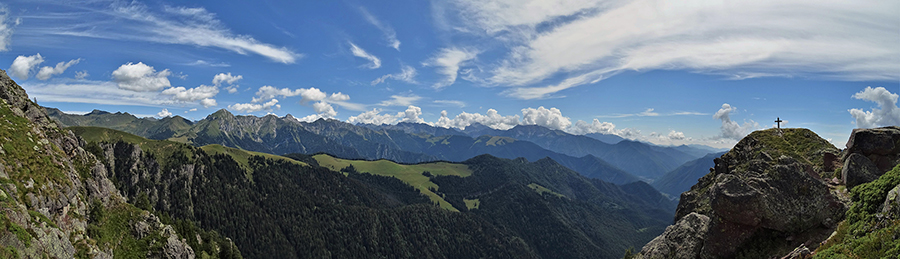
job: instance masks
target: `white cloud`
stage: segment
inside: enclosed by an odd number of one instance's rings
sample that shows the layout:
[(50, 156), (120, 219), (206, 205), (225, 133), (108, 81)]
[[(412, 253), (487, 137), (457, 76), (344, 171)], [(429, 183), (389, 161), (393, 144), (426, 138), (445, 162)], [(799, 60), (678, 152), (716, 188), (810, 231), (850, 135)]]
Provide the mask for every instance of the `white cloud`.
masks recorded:
[(378, 104), (380, 106), (409, 106), (413, 104), (422, 98), (422, 97), (415, 95), (402, 96), (398, 95), (392, 95), (390, 100), (383, 101)]
[(200, 104), (207, 108), (213, 106), (217, 106), (217, 101), (211, 98), (217, 95), (219, 91), (217, 86), (211, 86), (201, 85), (197, 87), (188, 89), (184, 87), (173, 87), (162, 91), (161, 94), (166, 95), (172, 95), (174, 100), (181, 102), (189, 102), (200, 101)]
[(83, 71), (76, 71), (74, 78), (78, 80), (82, 80), (86, 79), (89, 75), (89, 73), (85, 70), (81, 70)]
[(466, 106), (466, 103), (462, 101), (456, 100), (435, 100), (434, 103), (436, 104), (443, 105), (456, 106), (460, 108), (462, 108)]
[(0, 52), (6, 51), (10, 50), (9, 46), (11, 42), (11, 37), (14, 31), (14, 28), (21, 23), (21, 19), (15, 19), (14, 21), (10, 21), (9, 13), (9, 9), (4, 5), (0, 5)]
[(379, 20), (366, 9), (364, 7), (360, 7), (359, 9), (364, 18), (371, 24), (375, 26), (382, 31), (384, 37), (387, 42), (388, 46), (393, 48), (399, 51), (399, 47), (401, 43), (397, 38), (396, 33), (392, 27)]
[[(152, 13), (144, 6), (133, 2), (129, 4), (114, 5), (113, 9), (115, 15), (120, 18), (124, 18), (134, 23), (122, 26), (122, 30), (116, 30), (121, 38), (132, 39), (138, 39), (155, 42), (190, 45), (205, 47), (215, 47), (229, 50), (244, 55), (248, 53), (254, 53), (265, 57), (277, 62), (288, 64), (294, 63), (303, 56), (283, 47), (278, 47), (258, 41), (251, 36), (243, 35), (235, 35), (218, 20), (215, 15), (202, 8), (171, 7), (166, 6), (161, 14)], [(115, 21), (110, 26), (121, 25)], [(132, 32), (128, 29), (137, 29)]]
[(450, 120), (446, 111), (441, 111), (441, 116), (438, 121), (432, 124), (435, 126), (447, 128), (456, 128), (463, 129), (475, 123), (479, 123), (486, 126), (496, 129), (505, 130), (520, 124), (518, 115), (501, 116), (495, 109), (488, 109), (485, 115), (477, 113), (471, 113), (463, 112), (459, 114), (454, 118)]
[(666, 136), (671, 140), (683, 140), (686, 138), (683, 132), (676, 132), (675, 130), (671, 130), (669, 134)]
[(57, 63), (55, 67), (43, 66), (38, 72), (35, 77), (40, 80), (47, 80), (52, 76), (61, 74), (67, 69), (71, 66), (78, 63), (82, 60), (80, 58), (78, 59), (71, 60), (67, 62), (61, 62)]
[(851, 115), (856, 121), (856, 126), (860, 128), (872, 128), (882, 126), (900, 125), (900, 107), (898, 107), (898, 94), (892, 93), (883, 87), (872, 88), (867, 86), (865, 89), (851, 96), (856, 99), (863, 100), (876, 103), (879, 108), (874, 108), (870, 111), (865, 111), (861, 109), (849, 109)]
[(435, 83), (432, 87), (438, 89), (451, 85), (456, 81), (460, 67), (466, 63), (467, 61), (475, 59), (479, 52), (473, 50), (454, 48), (442, 48), (438, 54), (422, 64), (426, 66), (433, 66), (438, 68), (437, 72), (445, 77), (443, 80)]
[[(600, 115), (596, 117), (605, 118), (614, 118), (635, 117), (633, 116), (642, 117), (651, 117), (660, 116), (660, 114), (656, 112), (655, 113), (653, 108), (648, 108), (644, 111), (639, 113), (627, 114)], [(688, 115), (690, 114), (679, 113), (675, 113), (671, 115)]]
[(157, 114), (158, 117), (167, 117), (172, 116), (172, 113), (168, 111), (168, 110), (164, 108), (163, 110), (158, 113)]
[(189, 63), (185, 64), (187, 65), (194, 66), (198, 66), (217, 67), (230, 67), (230, 64), (224, 62), (214, 63), (210, 63), (209, 61), (201, 60), (196, 60), (196, 61)]
[(327, 97), (327, 93), (324, 92), (317, 88), (313, 87), (307, 89), (301, 88), (297, 90), (300, 94), (301, 98), (301, 103), (305, 103), (311, 101), (319, 101), (323, 100)]
[(330, 104), (326, 102), (321, 101), (313, 104), (314, 111), (319, 115), (324, 118), (332, 118), (338, 114)]
[(237, 81), (243, 79), (242, 75), (238, 75), (234, 76), (229, 72), (230, 73), (220, 73), (214, 76), (212, 83), (217, 86), (218, 86), (222, 83), (234, 84)]
[(254, 103), (238, 103), (228, 106), (229, 110), (237, 111), (241, 112), (248, 113), (256, 112), (266, 110), (270, 111), (274, 108), (275, 109), (279, 109), (282, 107), (278, 103), (278, 99), (272, 99), (267, 102), (262, 104)]
[(397, 116), (390, 114), (379, 114), (383, 110), (376, 108), (374, 108), (370, 111), (363, 112), (356, 116), (350, 116), (347, 121), (348, 123), (357, 124), (370, 124), (379, 125), (388, 124), (392, 124), (397, 122)]
[(372, 62), (372, 64), (365, 66), (370, 69), (375, 69), (381, 67), (381, 60), (375, 56), (367, 52), (353, 43), (351, 42), (347, 42), (349, 43), (351, 47), (350, 49), (353, 55), (361, 58), (366, 59)]
[(573, 125), (566, 129), (566, 132), (577, 135), (581, 135), (593, 133), (612, 134), (616, 134), (616, 125), (612, 123), (608, 122), (601, 122), (597, 119), (592, 119), (594, 120), (590, 123), (580, 120), (576, 121)]
[(410, 105), (403, 113), (402, 112), (403, 116), (400, 122), (417, 123), (425, 123), (424, 119), (418, 117), (423, 114), (421, 108), (419, 107), (414, 106)]
[(30, 75), (38, 66), (38, 65), (44, 61), (43, 57), (38, 53), (31, 56), (18, 56), (13, 62), (9, 69), (10, 74), (22, 80), (28, 79)]
[(731, 120), (730, 115), (733, 112), (737, 109), (726, 103), (713, 115), (713, 119), (718, 119), (722, 121), (720, 138), (739, 140), (751, 132), (755, 128), (759, 127), (759, 124), (751, 120), (742, 125), (736, 122)]
[(152, 67), (140, 62), (136, 64), (131, 62), (121, 65), (119, 68), (112, 72), (112, 76), (118, 87), (122, 89), (140, 92), (158, 91), (159, 90), (170, 86), (170, 82), (167, 77), (172, 74), (168, 69), (158, 72)]
[(401, 72), (394, 74), (388, 74), (381, 77), (372, 81), (371, 84), (372, 86), (382, 83), (388, 79), (392, 79), (406, 82), (412, 84), (417, 84), (414, 78), (417, 73), (416, 69), (410, 66), (406, 65), (401, 65)]
[[(605, 2), (572, 0), (568, 1), (456, 0), (451, 3), (459, 16), (446, 19), (465, 28), (455, 31), (503, 41), (500, 45), (508, 47), (507, 54), (490, 69), (489, 82), (494, 85), (515, 87), (503, 93), (519, 99), (545, 98), (565, 89), (593, 83), (623, 71), (678, 70), (724, 75), (729, 78), (744, 78), (762, 76), (793, 76), (853, 80), (876, 80), (895, 81), (900, 79), (900, 50), (896, 32), (900, 30), (900, 18), (894, 10), (900, 9), (900, 1), (846, 1), (770, 0), (731, 2), (642, 0)], [(563, 78), (557, 83), (545, 82), (556, 78)]]
[(261, 86), (256, 93), (257, 97), (252, 98), (252, 102), (259, 102), (272, 99), (276, 97), (281, 96), (282, 98), (286, 97), (290, 97), (300, 95), (304, 89), (290, 90), (292, 89), (286, 88), (279, 89), (272, 86)]
[(568, 127), (572, 124), (569, 118), (562, 115), (560, 110), (556, 108), (545, 109), (542, 105), (536, 109), (532, 108), (528, 108), (522, 109), (522, 125), (537, 125), (546, 127), (551, 129), (560, 130), (566, 129)]
[(68, 103), (78, 103), (112, 105), (145, 106), (157, 107), (175, 104), (175, 101), (171, 97), (162, 95), (158, 92), (137, 92), (118, 88), (115, 82), (103, 81), (80, 80), (70, 83), (29, 83), (25, 82), (21, 84), (31, 97), (44, 101)]

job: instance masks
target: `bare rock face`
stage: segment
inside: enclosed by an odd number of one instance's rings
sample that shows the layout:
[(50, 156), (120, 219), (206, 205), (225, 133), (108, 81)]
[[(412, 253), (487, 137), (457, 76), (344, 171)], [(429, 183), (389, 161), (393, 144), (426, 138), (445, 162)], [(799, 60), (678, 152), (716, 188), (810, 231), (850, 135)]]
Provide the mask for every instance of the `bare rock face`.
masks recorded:
[(852, 154), (860, 154), (867, 158), (877, 167), (880, 172), (879, 176), (891, 169), (900, 161), (900, 127), (896, 126), (890, 126), (881, 128), (867, 129), (854, 129), (847, 144), (847, 148), (844, 154), (844, 161)]
[(876, 179), (884, 173), (876, 167), (874, 163), (865, 156), (859, 153), (851, 153), (845, 161), (842, 171), (842, 176), (843, 182), (848, 189), (861, 184), (870, 182)]
[[(744, 138), (729, 152), (715, 160), (715, 167), (687, 192), (683, 193), (676, 214), (676, 224), (667, 228), (666, 232), (646, 245), (640, 253), (644, 258), (733, 258), (739, 254), (759, 256), (763, 258), (784, 255), (799, 245), (819, 237), (815, 233), (826, 232), (842, 219), (847, 206), (834, 196), (829, 187), (818, 175), (825, 168), (824, 154), (836, 155), (840, 152), (825, 140), (807, 129), (771, 129), (752, 133)], [(692, 224), (700, 227), (689, 231), (682, 228)], [(772, 245), (764, 246), (760, 244), (773, 239), (778, 239)]]
[(704, 215), (692, 213), (681, 219), (673, 225), (667, 227), (664, 233), (648, 243), (637, 256), (639, 258), (679, 258), (689, 259), (698, 257), (703, 246), (703, 241), (710, 224), (710, 218)]

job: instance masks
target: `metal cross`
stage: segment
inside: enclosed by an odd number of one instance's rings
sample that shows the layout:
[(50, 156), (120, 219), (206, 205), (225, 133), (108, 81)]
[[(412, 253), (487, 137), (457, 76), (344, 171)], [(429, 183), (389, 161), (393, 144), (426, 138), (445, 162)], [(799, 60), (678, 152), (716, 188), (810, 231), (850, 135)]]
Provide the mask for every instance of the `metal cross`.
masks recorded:
[(780, 123), (784, 121), (780, 120), (780, 117), (777, 117), (777, 120), (775, 121), (777, 124), (777, 128), (780, 129)]

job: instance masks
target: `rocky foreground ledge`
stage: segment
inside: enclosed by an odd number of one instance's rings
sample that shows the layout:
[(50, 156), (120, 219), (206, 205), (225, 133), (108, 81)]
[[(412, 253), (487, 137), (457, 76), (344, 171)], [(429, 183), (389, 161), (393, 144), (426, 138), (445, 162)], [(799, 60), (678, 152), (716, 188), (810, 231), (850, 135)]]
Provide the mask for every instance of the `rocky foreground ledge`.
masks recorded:
[[(859, 129), (853, 131), (846, 150), (842, 152), (808, 129), (771, 129), (753, 132), (738, 143), (732, 150), (715, 160), (715, 167), (687, 192), (682, 194), (673, 225), (668, 227), (665, 232), (644, 246), (636, 258), (778, 258), (784, 255), (788, 258), (805, 258), (834, 233), (851, 204), (847, 188), (875, 180), (900, 162), (900, 127), (887, 127), (875, 129)], [(888, 204), (887, 211), (894, 210)]]

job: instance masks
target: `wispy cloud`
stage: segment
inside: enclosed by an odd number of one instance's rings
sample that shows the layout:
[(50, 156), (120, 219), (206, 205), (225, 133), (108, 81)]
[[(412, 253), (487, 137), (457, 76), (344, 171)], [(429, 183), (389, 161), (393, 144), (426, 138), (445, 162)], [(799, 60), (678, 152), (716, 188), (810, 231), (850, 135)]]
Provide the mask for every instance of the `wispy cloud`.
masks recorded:
[(370, 13), (366, 8), (360, 6), (359, 11), (368, 22), (378, 28), (383, 34), (388, 46), (393, 48), (398, 51), (401, 43), (397, 38), (395, 30), (389, 25), (383, 22)]
[(464, 101), (454, 100), (434, 100), (436, 101), (432, 101), (436, 104), (446, 106), (456, 106), (460, 108), (462, 108), (466, 106), (466, 104)]
[(23, 88), (28, 92), (29, 96), (36, 98), (41, 101), (68, 103), (78, 103), (112, 105), (143, 106), (159, 107), (176, 103), (170, 96), (163, 96), (158, 92), (137, 92), (119, 88), (115, 82), (105, 81), (80, 80), (76, 82), (30, 83), (26, 82), (22, 84)]
[(646, 117), (667, 116), (677, 116), (700, 115), (709, 115), (709, 113), (692, 112), (684, 111), (668, 113), (663, 114), (656, 112), (654, 108), (649, 108), (639, 113), (619, 114), (599, 115), (595, 117), (602, 118), (614, 118), (637, 117)]
[(415, 104), (419, 100), (423, 98), (417, 95), (412, 94), (407, 96), (395, 95), (391, 95), (391, 99), (383, 101), (378, 104), (380, 106), (409, 106)]
[(11, 42), (11, 37), (15, 29), (15, 27), (21, 23), (21, 19), (11, 19), (9, 9), (4, 5), (0, 3), (0, 52), (7, 51), (9, 50), (9, 46)]
[[(900, 18), (893, 10), (900, 10), (900, 2), (881, 1), (877, 2), (815, 1), (798, 0), (782, 1), (767, 0), (732, 3), (714, 3), (689, 0), (676, 2), (657, 0), (601, 2), (572, 0), (565, 1), (455, 0), (451, 5), (459, 16), (448, 20), (468, 29), (455, 31), (491, 39), (500, 39), (508, 54), (492, 67), (487, 78), (493, 85), (514, 87), (503, 94), (520, 99), (547, 98), (568, 88), (594, 83), (623, 71), (678, 70), (721, 75), (733, 79), (775, 76), (784, 77), (811, 77), (841, 80), (876, 80), (895, 81), (900, 79), (900, 47), (896, 32), (900, 30)], [(556, 84), (547, 80), (560, 80)]]
[[(117, 2), (107, 6), (99, 7), (87, 5), (82, 9), (68, 13), (51, 14), (43, 18), (41, 25), (30, 25), (28, 34), (51, 35), (73, 37), (86, 37), (125, 41), (140, 41), (218, 48), (244, 55), (253, 54), (259, 55), (276, 62), (287, 64), (294, 63), (304, 56), (287, 48), (261, 42), (248, 35), (235, 34), (210, 12), (203, 8), (196, 8), (165, 6), (161, 8), (152, 8), (137, 2)], [(206, 65), (201, 61), (196, 65)]]
[(433, 66), (438, 68), (437, 73), (444, 75), (444, 79), (437, 82), (431, 87), (438, 89), (451, 85), (456, 81), (461, 66), (466, 62), (475, 58), (479, 52), (475, 50), (463, 49), (453, 47), (455, 48), (443, 48), (433, 57), (422, 64), (425, 66)]
[(186, 65), (193, 66), (197, 66), (216, 67), (230, 67), (231, 65), (227, 63), (224, 62), (212, 63), (208, 61), (202, 60), (197, 60), (195, 61), (190, 63), (184, 64)]
[(388, 79), (392, 79), (406, 82), (412, 84), (417, 84), (418, 82), (414, 79), (417, 74), (416, 69), (410, 66), (406, 65), (401, 65), (401, 72), (393, 74), (388, 74), (378, 78), (372, 81), (370, 84), (374, 86), (383, 83)]
[(351, 48), (350, 47), (351, 52), (354, 56), (362, 58), (368, 60), (373, 63), (366, 66), (367, 68), (372, 69), (376, 69), (381, 67), (381, 60), (377, 57), (369, 53), (363, 49), (351, 42), (347, 42), (350, 44)]

